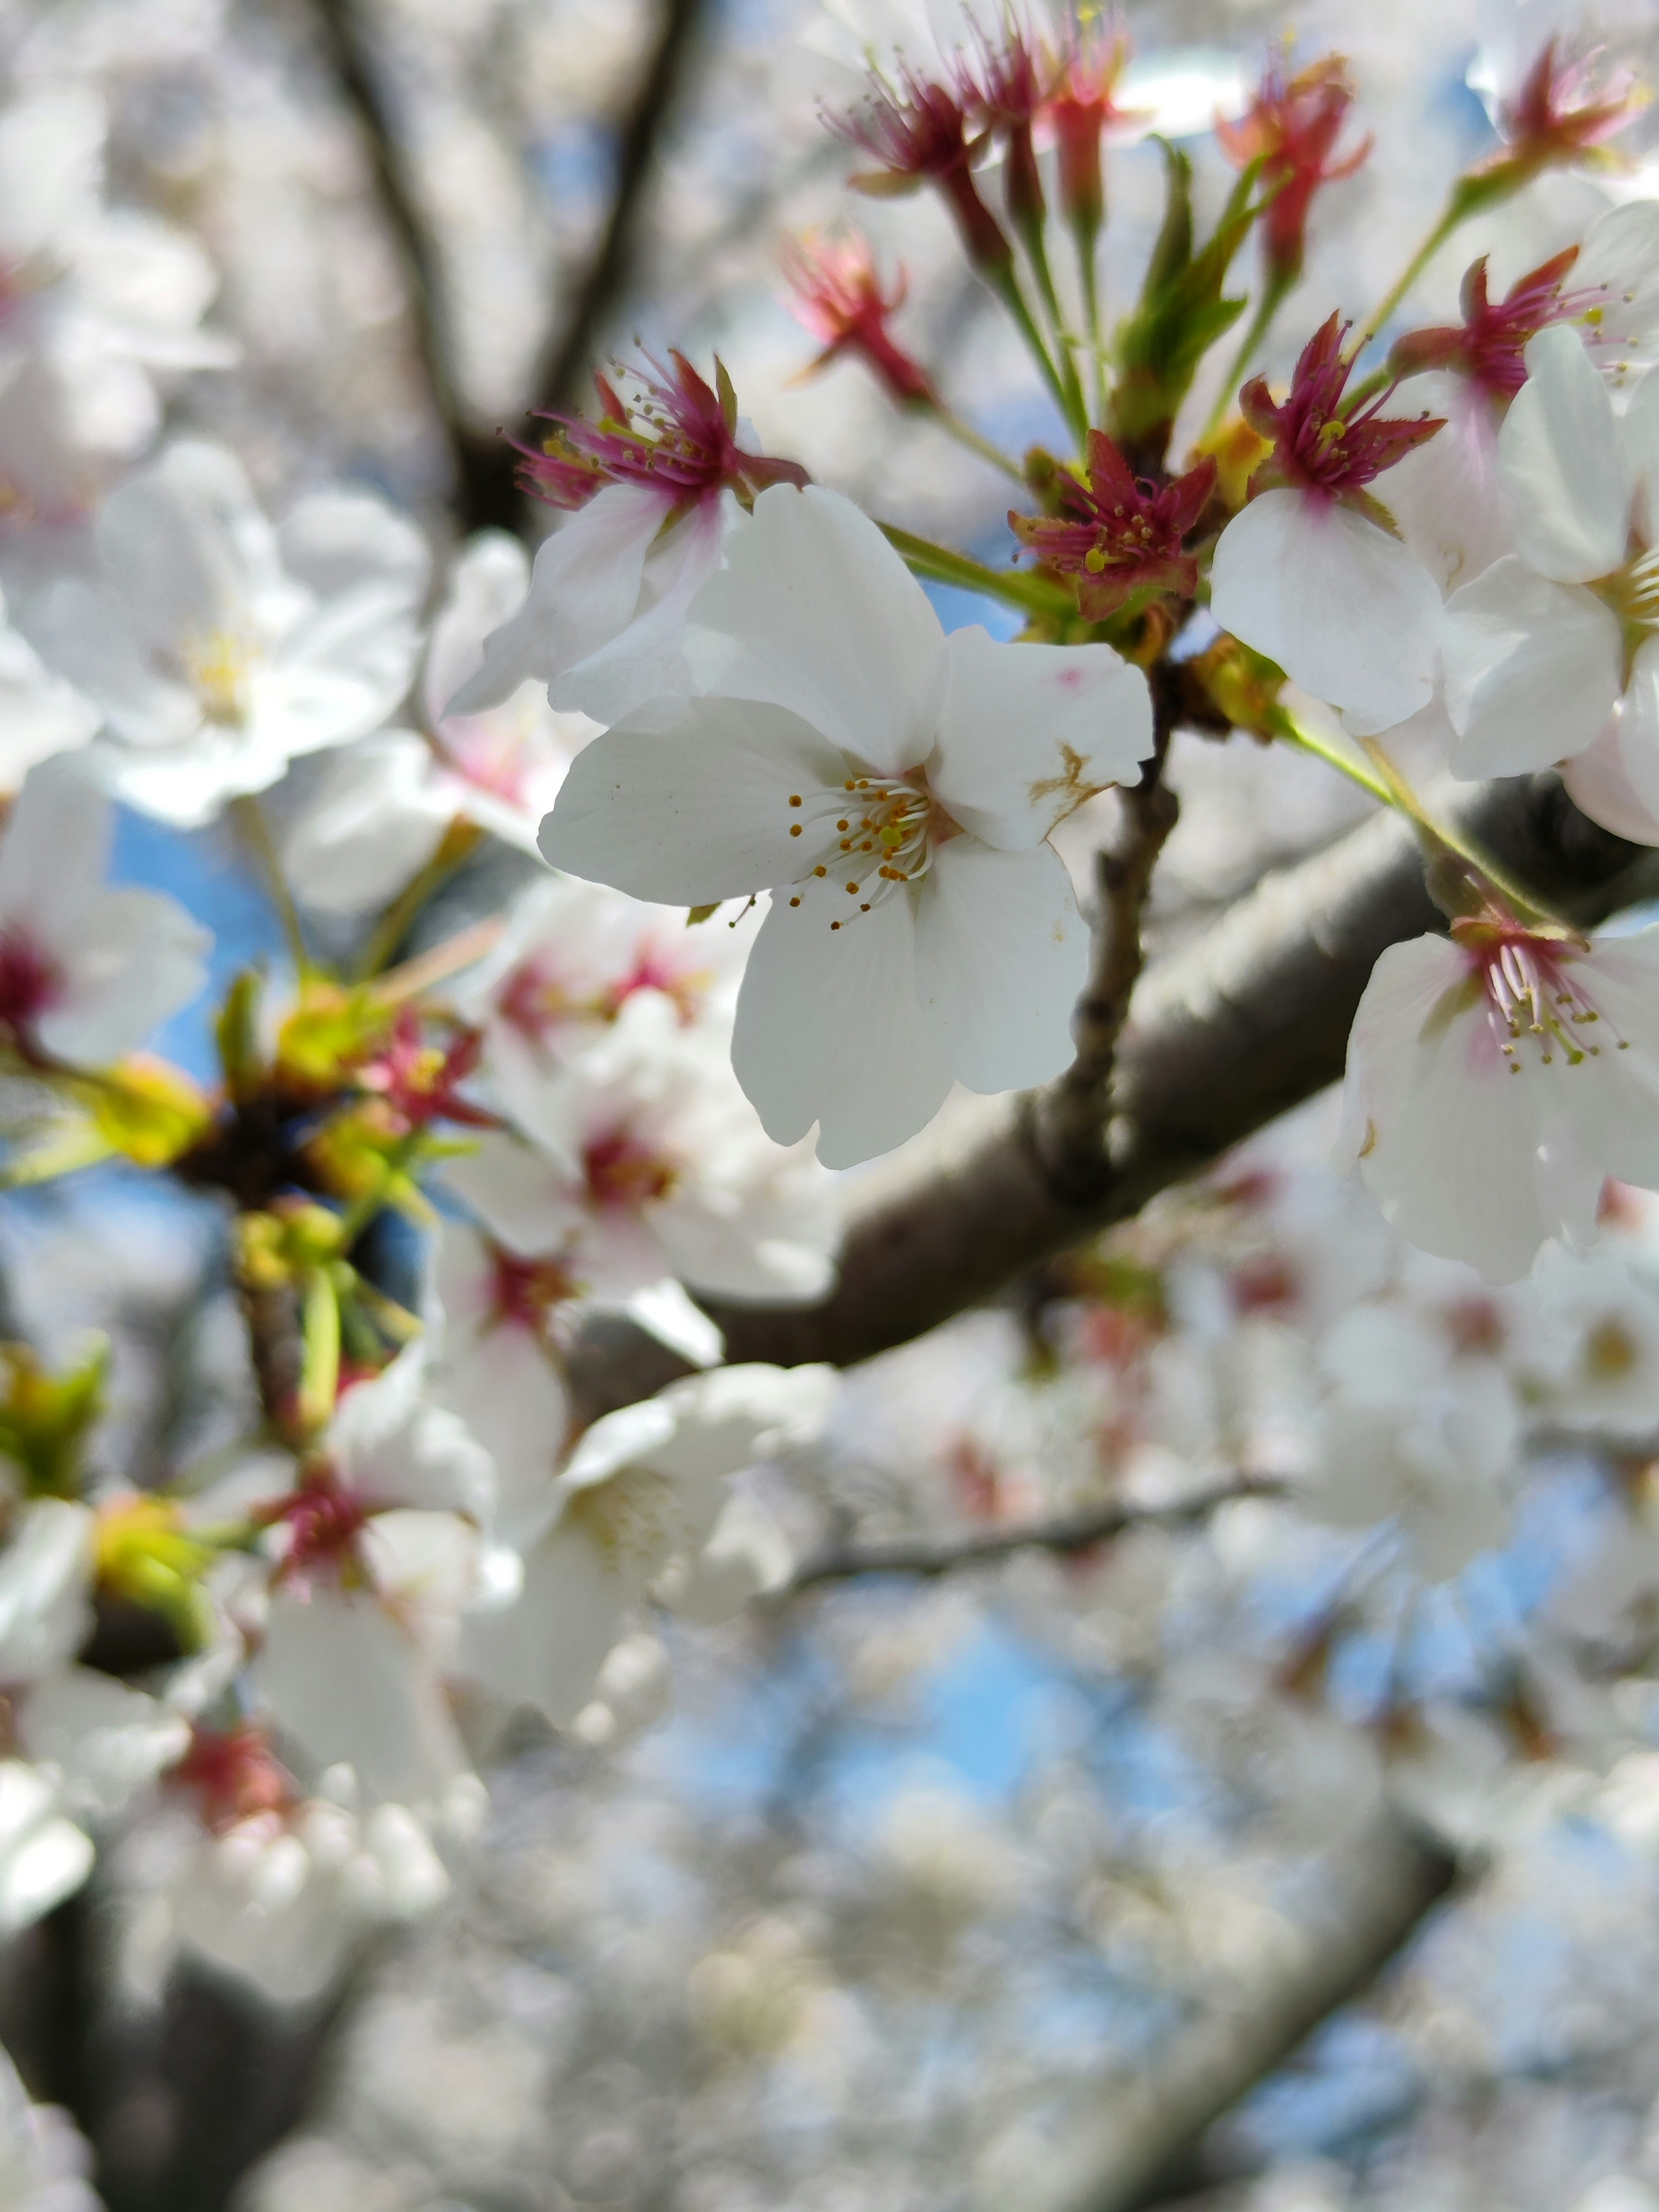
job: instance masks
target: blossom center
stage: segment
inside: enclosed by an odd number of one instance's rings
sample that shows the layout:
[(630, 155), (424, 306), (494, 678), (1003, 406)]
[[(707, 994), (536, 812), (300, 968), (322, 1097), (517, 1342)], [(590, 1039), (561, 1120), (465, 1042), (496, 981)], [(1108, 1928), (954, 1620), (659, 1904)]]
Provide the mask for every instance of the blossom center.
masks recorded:
[[(919, 770), (908, 778), (888, 780), (862, 776), (848, 776), (841, 790), (789, 795), (790, 835), (812, 840), (806, 849), (815, 855), (814, 864), (793, 880), (804, 884), (814, 879), (836, 883), (857, 912), (867, 913), (901, 888), (918, 884), (929, 870), (933, 847), (960, 833), (960, 828), (930, 793)], [(837, 931), (843, 924), (837, 919), (830, 927)]]
[(0, 928), (0, 1028), (19, 1038), (61, 994), (63, 978), (56, 963), (27, 934), (15, 927)]
[(258, 656), (255, 647), (230, 630), (215, 629), (191, 638), (181, 648), (179, 657), (185, 677), (194, 691), (204, 720), (227, 729), (245, 727), (251, 712), (251, 676)]
[(491, 1252), (495, 1272), (490, 1306), (492, 1322), (540, 1332), (550, 1311), (575, 1295), (576, 1285), (559, 1259), (524, 1259), (498, 1248)]
[(1559, 1062), (1571, 1068), (1601, 1056), (1605, 1041), (1620, 1050), (1628, 1048), (1572, 978), (1569, 957), (1552, 941), (1517, 930), (1496, 931), (1488, 925), (1454, 925), (1454, 933), (1473, 945), (1479, 964), (1476, 972), (1502, 1055), (1512, 1075)]
[(635, 1211), (670, 1196), (678, 1179), (678, 1165), (652, 1149), (630, 1131), (616, 1131), (591, 1139), (583, 1151), (584, 1170), (591, 1200), (599, 1207)]
[(611, 1476), (575, 1493), (568, 1511), (615, 1569), (629, 1564), (650, 1574), (665, 1562), (684, 1534), (684, 1519), (673, 1483), (665, 1476), (647, 1468), (625, 1467)]

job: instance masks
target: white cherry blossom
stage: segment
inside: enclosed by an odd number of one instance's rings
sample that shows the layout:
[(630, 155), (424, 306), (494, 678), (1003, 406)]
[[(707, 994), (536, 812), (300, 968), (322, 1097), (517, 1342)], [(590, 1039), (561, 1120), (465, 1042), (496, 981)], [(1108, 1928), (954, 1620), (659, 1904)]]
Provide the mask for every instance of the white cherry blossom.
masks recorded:
[(89, 1068), (107, 1065), (142, 1044), (155, 1026), (193, 998), (204, 981), (210, 935), (168, 896), (143, 889), (106, 887), (103, 880), (113, 828), (111, 808), (69, 763), (51, 762), (32, 772), (0, 835), (0, 1031), (25, 1057), (43, 1054)]
[(1659, 1431), (1659, 1291), (1646, 1271), (1610, 1244), (1583, 1258), (1547, 1247), (1528, 1283), (1506, 1302), (1505, 1364), (1545, 1419), (1593, 1434), (1639, 1439)]
[(91, 752), (111, 791), (131, 805), (185, 828), (208, 821), (230, 797), (266, 788), (296, 757), (373, 731), (403, 699), (416, 658), (415, 613), (426, 583), (428, 552), (415, 526), (370, 495), (336, 490), (309, 494), (277, 529), (267, 523), (239, 462), (223, 447), (181, 440), (106, 499), (92, 526), (92, 558), (86, 573), (61, 574), (19, 602), (13, 617), (39, 652), (102, 710), (107, 731)]
[(665, 995), (645, 991), (631, 997), (609, 1033), (549, 1081), (509, 1077), (508, 1103), (530, 1141), (507, 1133), (485, 1134), (474, 1154), (447, 1164), (443, 1177), (506, 1249), (525, 1258), (558, 1260), (575, 1288), (611, 1303), (672, 1278), (714, 1294), (807, 1300), (822, 1294), (831, 1279), (834, 1228), (828, 1181), (803, 1149), (782, 1150), (766, 1136), (732, 1079), (720, 1042), (700, 1030), (682, 1028)]
[(1492, 1283), (1512, 1282), (1528, 1272), (1541, 1243), (1553, 1237), (1579, 1247), (1594, 1241), (1601, 1183), (1608, 1173), (1640, 1186), (1659, 1186), (1659, 929), (1587, 944), (1534, 934), (1506, 920), (1455, 924), (1452, 940), (1425, 937), (1388, 948), (1376, 963), (1351, 1031), (1337, 1166), (1357, 1172), (1396, 1228), (1426, 1251), (1470, 1262)]
[(1624, 772), (1640, 802), (1651, 811), (1659, 803), (1659, 576), (1655, 575), (1649, 483), (1659, 463), (1659, 380), (1650, 374), (1635, 388), (1624, 418), (1616, 418), (1608, 391), (1573, 331), (1559, 325), (1540, 331), (1525, 349), (1529, 378), (1511, 404), (1498, 435), (1498, 467), (1512, 520), (1515, 549), (1455, 592), (1444, 610), (1443, 635), (1448, 712), (1458, 736), (1451, 766), (1464, 777), (1530, 772), (1583, 752), (1606, 730), (1622, 697), (1618, 743)]
[(597, 732), (586, 716), (552, 711), (541, 685), (527, 681), (501, 703), (469, 714), (447, 714), (447, 703), (481, 663), (483, 640), (524, 600), (528, 578), (528, 558), (517, 539), (488, 531), (471, 539), (453, 566), (446, 602), (435, 619), (416, 689), (417, 729), (383, 732), (333, 756), (284, 841), (284, 868), (297, 897), (320, 911), (355, 914), (386, 902), (435, 853), (452, 822), (465, 821), (533, 854), (538, 822), (551, 805), (573, 754)]
[(834, 1379), (825, 1368), (785, 1370), (758, 1365), (726, 1368), (676, 1384), (651, 1399), (604, 1417), (584, 1433), (547, 1492), (539, 1528), (497, 1560), (492, 1589), (464, 1620), (461, 1667), (503, 1699), (538, 1705), (556, 1725), (569, 1726), (588, 1704), (631, 1611), (650, 1593), (672, 1607), (684, 1594), (694, 1619), (726, 1618), (764, 1584), (766, 1573), (732, 1569), (732, 1555), (744, 1547), (741, 1531), (728, 1528), (718, 1558), (704, 1567), (700, 1558), (721, 1534), (732, 1475), (815, 1432), (823, 1419)]
[(1130, 775), (1152, 746), (1146, 679), (1107, 648), (996, 644), (977, 626), (945, 637), (926, 596), (872, 523), (837, 494), (777, 486), (763, 493), (694, 606), (687, 649), (707, 696), (642, 711), (579, 755), (542, 836), (552, 864), (643, 896), (698, 906), (769, 889), (776, 893), (750, 958), (737, 1011), (732, 1062), (769, 1135), (792, 1145), (817, 1123), (819, 1158), (848, 1165), (902, 1142), (938, 1110), (954, 1078), (984, 1092), (1021, 1087), (1054, 1075), (1070, 1059), (1069, 1015), (1087, 974), (1088, 933), (1048, 832), (1095, 790)]
[(1337, 1526), (1365, 1528), (1388, 1519), (1396, 1520), (1413, 1568), (1427, 1579), (1439, 1582), (1456, 1574), (1478, 1553), (1504, 1542), (1510, 1521), (1502, 1485), (1513, 1470), (1521, 1437), (1520, 1412), (1503, 1371), (1490, 1356), (1457, 1356), (1446, 1331), (1402, 1305), (1368, 1304), (1357, 1308), (1328, 1331), (1320, 1346), (1320, 1364), (1331, 1388), (1318, 1419), (1314, 1474), (1297, 1494), (1310, 1513)]

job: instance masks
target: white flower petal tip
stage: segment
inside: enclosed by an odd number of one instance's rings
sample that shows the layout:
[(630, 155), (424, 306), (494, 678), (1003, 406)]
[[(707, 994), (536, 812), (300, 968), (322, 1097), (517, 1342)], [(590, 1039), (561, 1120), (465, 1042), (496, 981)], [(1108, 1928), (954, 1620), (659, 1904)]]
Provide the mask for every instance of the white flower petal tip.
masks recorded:
[(1378, 960), (1351, 1033), (1337, 1168), (1356, 1172), (1401, 1232), (1426, 1251), (1474, 1265), (1490, 1283), (1511, 1283), (1527, 1273), (1548, 1238), (1581, 1248), (1595, 1240), (1598, 1199), (1607, 1176), (1652, 1188), (1659, 1173), (1659, 928), (1582, 948), (1508, 927), (1461, 927), (1462, 942), (1425, 938), (1389, 948)]
[(1432, 694), (1441, 602), (1434, 580), (1410, 549), (1369, 519), (1324, 495), (1283, 489), (1263, 492), (1228, 524), (1216, 547), (1212, 574), (1212, 611), (1222, 627), (1278, 664), (1304, 690), (1338, 708), (1354, 735), (1376, 735), (1420, 712)]

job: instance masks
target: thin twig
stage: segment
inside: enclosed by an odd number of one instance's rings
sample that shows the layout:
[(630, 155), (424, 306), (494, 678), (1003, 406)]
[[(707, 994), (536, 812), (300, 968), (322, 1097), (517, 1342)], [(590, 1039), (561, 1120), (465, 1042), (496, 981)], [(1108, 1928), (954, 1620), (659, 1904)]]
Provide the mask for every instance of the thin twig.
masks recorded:
[(780, 1593), (790, 1596), (812, 1587), (874, 1575), (896, 1574), (931, 1579), (964, 1567), (997, 1561), (1024, 1549), (1041, 1549), (1063, 1556), (1078, 1554), (1142, 1526), (1172, 1527), (1199, 1520), (1224, 1505), (1245, 1498), (1282, 1496), (1285, 1486), (1268, 1478), (1237, 1477), (1164, 1505), (1141, 1505), (1119, 1501), (1053, 1520), (987, 1529), (954, 1537), (903, 1539), (882, 1543), (833, 1545), (807, 1557)]
[(615, 192), (604, 237), (537, 380), (537, 406), (545, 409), (569, 408), (580, 401), (595, 346), (604, 339), (614, 310), (625, 300), (630, 286), (661, 134), (678, 100), (708, 5), (708, 0), (663, 0), (659, 36), (633, 106), (619, 132)]
[(1033, 1104), (1030, 1138), (1057, 1189), (1087, 1196), (1110, 1176), (1106, 1110), (1119, 1040), (1143, 962), (1141, 921), (1156, 863), (1178, 818), (1179, 800), (1162, 779), (1170, 730), (1160, 715), (1155, 750), (1137, 785), (1121, 790), (1118, 834), (1097, 856), (1097, 911), (1095, 957), (1090, 981), (1073, 1016), (1075, 1056), (1072, 1067)]

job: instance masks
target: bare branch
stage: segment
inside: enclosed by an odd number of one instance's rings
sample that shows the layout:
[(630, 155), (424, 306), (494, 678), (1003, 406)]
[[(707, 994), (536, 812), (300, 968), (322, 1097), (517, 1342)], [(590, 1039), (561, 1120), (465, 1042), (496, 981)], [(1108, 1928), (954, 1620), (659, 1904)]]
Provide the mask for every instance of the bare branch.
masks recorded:
[[(821, 1304), (804, 1309), (711, 1304), (733, 1361), (853, 1363), (915, 1338), (961, 1310), (997, 1297), (1024, 1273), (1140, 1208), (1156, 1193), (1208, 1166), (1236, 1143), (1340, 1077), (1352, 1019), (1376, 957), (1390, 944), (1445, 927), (1426, 891), (1412, 832), (1396, 816), (1380, 815), (1313, 860), (1268, 877), (1190, 946), (1146, 973), (1116, 1054), (1104, 1178), (1082, 1199), (1051, 1174), (1032, 1139), (1032, 1100), (987, 1101), (951, 1158), (871, 1178), (870, 1194), (849, 1222), (836, 1290)], [(1659, 857), (1603, 832), (1576, 811), (1553, 775), (1449, 789), (1435, 799), (1539, 895), (1585, 926), (1659, 889)], [(583, 1405), (595, 1412), (647, 1395), (684, 1370), (638, 1332), (612, 1322), (587, 1337), (572, 1364)]]
[(514, 451), (497, 432), (483, 433), (471, 423), (453, 372), (441, 258), (406, 145), (382, 86), (362, 0), (312, 0), (325, 54), (343, 95), (356, 120), (372, 168), (376, 194), (401, 261), (417, 352), (450, 456), (459, 520), (465, 532), (485, 526), (522, 528), (523, 502), (516, 485)]
[(548, 409), (569, 408), (580, 399), (595, 349), (605, 339), (614, 312), (624, 303), (630, 287), (661, 135), (683, 87), (708, 6), (708, 0), (663, 0), (659, 39), (619, 137), (614, 198), (605, 235), (537, 382), (537, 406)]
[(1078, 1006), (1073, 1025), (1077, 1053), (1073, 1066), (1036, 1103), (1030, 1121), (1030, 1145), (1054, 1185), (1083, 1202), (1110, 1180), (1111, 1165), (1107, 1142), (1109, 1102), (1117, 1046), (1144, 960), (1140, 923), (1157, 861), (1179, 817), (1179, 801), (1162, 779), (1170, 730), (1161, 716), (1156, 751), (1138, 784), (1120, 793), (1118, 833), (1096, 859), (1097, 910), (1094, 965), (1088, 987)]
[(1033, 2212), (1138, 2212), (1205, 2179), (1204, 2134), (1282, 2064), (1320, 2025), (1370, 1987), (1453, 1887), (1456, 1865), (1441, 1851), (1389, 1815), (1376, 1821), (1329, 1869), (1330, 1892), (1322, 1908), (1302, 1930), (1297, 1956), (1243, 2008), (1212, 2010), (1170, 2043), (1149, 2054), (1146, 2070), (1106, 2094), (1103, 2111), (1066, 2144), (1040, 2183), (1030, 2191)]
[(1042, 1549), (1064, 1556), (1085, 1552), (1141, 1526), (1172, 1527), (1199, 1520), (1224, 1505), (1244, 1498), (1282, 1496), (1284, 1485), (1271, 1480), (1239, 1476), (1164, 1505), (1137, 1505), (1119, 1501), (1050, 1521), (978, 1530), (956, 1536), (833, 1545), (807, 1557), (777, 1595), (788, 1596), (826, 1583), (890, 1573), (930, 1579), (967, 1567), (1000, 1561), (1024, 1549)]

